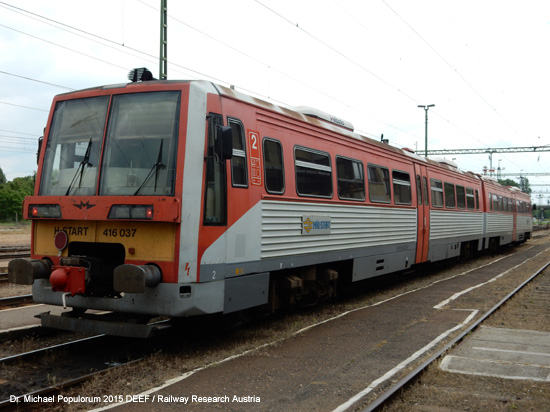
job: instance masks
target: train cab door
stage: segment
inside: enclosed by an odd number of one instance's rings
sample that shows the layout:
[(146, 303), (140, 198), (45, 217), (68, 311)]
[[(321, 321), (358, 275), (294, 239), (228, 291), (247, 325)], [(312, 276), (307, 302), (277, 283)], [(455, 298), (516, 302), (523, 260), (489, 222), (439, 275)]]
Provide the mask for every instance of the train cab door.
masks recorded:
[[(226, 239), (223, 235), (227, 228), (227, 164), (226, 160), (230, 159), (230, 146), (226, 149), (223, 136), (230, 132), (230, 128), (223, 126), (223, 119), (221, 115), (210, 113), (207, 118), (208, 124), (206, 154), (204, 161), (206, 161), (203, 200), (203, 216), (199, 234), (199, 256), (200, 264), (211, 265), (208, 272), (200, 270), (200, 281), (212, 281), (221, 279), (219, 269), (215, 268), (215, 264), (225, 261), (226, 245)], [(202, 253), (209, 248), (217, 252), (214, 257), (212, 251), (207, 257)]]
[(415, 263), (420, 263), (428, 260), (429, 238), (430, 216), (429, 201), (428, 197), (429, 189), (428, 185), (427, 166), (415, 163), (415, 176), (417, 199), (417, 246)]

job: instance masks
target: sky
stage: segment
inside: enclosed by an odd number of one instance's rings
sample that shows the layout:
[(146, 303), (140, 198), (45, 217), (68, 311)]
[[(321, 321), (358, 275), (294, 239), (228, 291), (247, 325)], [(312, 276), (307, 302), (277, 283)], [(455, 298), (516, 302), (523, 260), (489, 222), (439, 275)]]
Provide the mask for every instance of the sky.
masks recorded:
[[(428, 111), (428, 149), (470, 149), (550, 146), (550, 127), (547, 117), (550, 112), (550, 3), (546, 0), (464, 0), (460, 1), (432, 0), (216, 0), (202, 1), (168, 0), (168, 79), (206, 79), (284, 106), (311, 106), (352, 122), (357, 133), (379, 140), (382, 133), (392, 146), (410, 148), (424, 154), (425, 110), (417, 106), (435, 104)], [(32, 174), (36, 169), (37, 138), (43, 134), (53, 96), (73, 90), (126, 81), (129, 69), (147, 66), (157, 78), (159, 69), (160, 0), (97, 0), (93, 2), (68, 0), (0, 0), (0, 166), (8, 180)], [(491, 165), (518, 182), (520, 173), (548, 173), (549, 176), (528, 176), (534, 193), (533, 201), (545, 205), (550, 203), (550, 152), (493, 154)], [(462, 170), (480, 173), (491, 166), (488, 153), (476, 155), (448, 155)]]

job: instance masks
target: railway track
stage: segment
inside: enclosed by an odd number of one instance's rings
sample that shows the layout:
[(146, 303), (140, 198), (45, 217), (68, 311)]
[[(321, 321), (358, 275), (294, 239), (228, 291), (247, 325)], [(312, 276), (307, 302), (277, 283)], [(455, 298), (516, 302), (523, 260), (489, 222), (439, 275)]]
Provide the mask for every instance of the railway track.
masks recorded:
[(50, 395), (58, 392), (63, 389), (79, 384), (107, 371), (114, 368), (140, 361), (153, 350), (151, 345), (147, 343), (139, 345), (123, 339), (101, 335), (97, 335), (6, 357), (0, 359), (0, 369), (4, 370), (3, 383), (0, 387), (0, 410), (6, 407), (16, 408), (20, 402), (24, 402), (25, 397), (30, 398)]
[(444, 355), (461, 342), (470, 334), (480, 327), (483, 323), (503, 306), (513, 298), (526, 286), (539, 276), (550, 267), (550, 262), (548, 262), (501, 300), (477, 320), (439, 350), (400, 380), (394, 384), (382, 393), (374, 400), (360, 410), (362, 412), (375, 412), (385, 410), (397, 394), (407, 390), (418, 378), (423, 373), (432, 365), (441, 360)]
[(0, 246), (0, 260), (6, 260), (16, 258), (23, 258), (30, 257), (30, 247), (26, 246)]
[[(106, 368), (103, 370), (94, 371), (88, 378), (86, 374), (82, 374), (82, 376), (76, 376), (73, 378), (68, 378), (62, 381), (55, 372), (49, 372), (51, 376), (55, 376), (56, 385), (50, 385), (52, 388), (39, 388), (40, 392), (33, 392), (29, 390), (27, 394), (46, 394), (58, 390), (62, 387), (65, 388), (68, 386), (85, 381), (96, 374), (105, 373), (110, 369)], [(476, 323), (478, 324), (472, 326), (466, 331), (461, 334), (458, 339), (450, 343), (442, 350), (440, 354), (447, 350), (456, 342), (464, 338), (465, 335), (473, 330), (478, 326), (479, 322), (484, 320), (497, 310), (503, 303), (511, 298), (531, 280), (537, 278), (534, 274), (529, 280), (524, 282), (522, 285), (512, 292), (505, 298), (500, 301), (499, 304), (490, 310), (484, 309), (486, 312), (484, 316)], [(416, 377), (420, 375), (427, 367), (438, 359), (436, 356), (433, 361), (425, 364), (424, 367), (420, 366), (416, 375), (409, 378), (407, 382), (393, 390), (393, 393), (389, 393), (386, 397), (386, 399), (381, 401), (381, 403), (373, 409), (364, 409), (367, 410), (377, 410), (384, 406), (393, 396), (397, 391), (415, 381)], [(191, 345), (186, 341), (184, 346), (207, 348), (207, 342), (211, 340), (210, 338), (202, 339), (199, 344)], [(112, 346), (108, 343), (101, 343), (93, 345), (88, 353), (93, 354), (97, 348), (104, 346)], [(121, 339), (114, 339), (113, 342), (124, 342), (129, 346), (133, 346), (136, 341), (134, 340), (130, 341)], [(224, 349), (231, 339), (232, 338), (223, 337)], [(77, 364), (81, 361), (77, 359), (68, 362), (71, 364)], [(55, 355), (52, 351), (52, 356), (58, 356), (69, 359), (68, 355)], [(383, 290), (385, 290), (392, 285), (386, 285), (379, 287)], [(189, 358), (190, 358), (197, 354), (196, 351), (188, 354)], [(423, 273), (422, 276), (418, 275), (419, 279), (421, 279), (428, 274)], [(164, 347), (162, 351), (166, 353), (171, 352)], [(401, 285), (402, 282), (400, 282), (396, 279), (394, 283)], [(133, 358), (136, 360), (142, 359), (137, 355)], [(385, 278), (383, 283), (391, 281), (389, 280), (391, 279)], [(413, 274), (409, 274), (408, 278), (413, 277), (417, 277)], [(34, 363), (33, 363), (29, 364), (26, 364), (29, 369)], [(91, 391), (83, 390), (86, 394), (91, 393)], [(66, 369), (70, 369), (72, 367), (65, 365)], [(85, 348), (79, 351), (85, 353)], [(181, 340), (178, 340), (179, 344), (183, 344)], [(2, 408), (4, 404), (0, 403), (0, 408)], [(407, 380), (404, 377), (401, 382)], [(372, 282), (369, 289), (374, 285)], [(192, 328), (188, 328), (185, 330), (194, 329)], [(182, 350), (181, 349), (178, 349), (178, 353)], [(41, 367), (42, 370), (47, 368)], [(381, 278), (379, 282), (383, 282)], [(216, 328), (208, 328), (212, 330)], [(13, 408), (16, 404), (12, 404)], [(541, 269), (537, 272), (540, 273)], [(34, 361), (37, 365), (38, 362)], [(35, 369), (37, 366), (33, 366)], [(75, 383), (72, 383), (73, 379)], [(43, 389), (46, 392), (42, 392)], [(2, 398), (0, 395), (0, 401)], [(18, 396), (25, 395), (23, 394)]]
[(8, 297), (4, 297), (0, 298), (0, 310), (5, 308), (9, 308), (21, 306), (33, 302), (32, 295), (33, 294), (29, 294), (25, 295), (13, 296)]

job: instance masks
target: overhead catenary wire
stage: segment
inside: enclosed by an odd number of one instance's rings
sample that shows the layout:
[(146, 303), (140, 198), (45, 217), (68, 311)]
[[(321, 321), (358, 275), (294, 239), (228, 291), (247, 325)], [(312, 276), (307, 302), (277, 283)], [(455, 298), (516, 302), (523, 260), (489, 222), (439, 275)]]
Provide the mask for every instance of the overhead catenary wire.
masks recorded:
[[(325, 92), (310, 85), (275, 68), (271, 67), (265, 63), (212, 36), (186, 23), (179, 19), (169, 16), (172, 19), (223, 45), (271, 69), (288, 78), (314, 90), (346, 106), (346, 102), (340, 101), (329, 95)], [(62, 26), (113, 44), (120, 45), (114, 41), (77, 28), (29, 11), (0, 1), (0, 6), (4, 7), (7, 6), (11, 8), (16, 9), (19, 14), (28, 14), (40, 19), (46, 20), (51, 25), (74, 34), (72, 31), (64, 29), (57, 26)], [(191, 72), (199, 76), (211, 78), (216, 81), (229, 84), (231, 82), (220, 79), (175, 63), (171, 62), (172, 65)], [(150, 57), (155, 57), (155, 56), (134, 48), (129, 49), (143, 54)], [(375, 119), (405, 133), (409, 132), (401, 130), (397, 127), (379, 119)], [(254, 94), (258, 94), (253, 91), (241, 87), (241, 89)], [(155, 10), (155, 8), (142, 1), (139, 2)], [(95, 56), (85, 55), (88, 57), (94, 58), (105, 63), (105, 61), (94, 57)], [(368, 132), (363, 132), (374, 137), (375, 135)], [(262, 96), (272, 100), (270, 96)], [(17, 29), (4, 26), (13, 30)], [(71, 51), (75, 51), (68, 48), (66, 48)], [(284, 105), (286, 103), (278, 102)], [(27, 35), (28, 33), (20, 32)], [(44, 41), (48, 41), (44, 39), (40, 39)], [(37, 81), (36, 79), (28, 79)], [(52, 43), (58, 46), (58, 44)], [(122, 47), (128, 47), (124, 45)], [(32, 37), (37, 37), (30, 35)]]
[[(322, 45), (361, 69), (388, 87), (404, 96), (411, 101), (417, 104), (418, 100), (404, 91), (401, 87), (396, 86), (366, 67), (340, 51), (338, 49), (324, 41), (314, 34), (306, 30), (301, 26), (299, 24), (292, 21), (280, 13), (262, 3), (260, 0), (255, 0), (255, 2), (262, 6), (275, 15), (287, 23), (295, 27)], [(483, 141), (441, 115), (434, 110), (434, 114), (445, 121), (450, 125), (454, 127), (458, 130), (482, 144), (486, 145)], [(388, 122), (382, 122), (388, 125)], [(415, 136), (414, 137), (419, 138), (419, 136)], [(396, 129), (400, 130), (402, 129), (396, 128)], [(409, 134), (411, 133), (405, 132), (405, 133)]]
[[(404, 24), (442, 61), (450, 68), (452, 73), (456, 74), (478, 97), (486, 105), (496, 114), (510, 127), (515, 131), (517, 130), (508, 121), (488, 100), (482, 93), (478, 91), (466, 77), (454, 66), (434, 47), (406, 20), (392, 7), (388, 3), (386, 0), (381, 0), (384, 5)], [(485, 142), (472, 135), (450, 121), (448, 121), (450, 125), (465, 133), (483, 145), (490, 147)], [(508, 161), (519, 167), (519, 165), (506, 157)], [(436, 113), (433, 113), (437, 116), (440, 116)]]
[(437, 56), (450, 68), (452, 72), (456, 74), (485, 104), (501, 118), (504, 122), (515, 130), (515, 129), (508, 121), (488, 100), (483, 94), (476, 89), (468, 79), (454, 66), (434, 47), (410, 24), (393, 8), (388, 4), (386, 0), (381, 0), (405, 25)]
[(65, 86), (52, 83), (37, 79), (32, 78), (25, 76), (15, 74), (4, 71), (0, 71), (1, 74), (9, 75), (10, 76), (17, 77), (22, 79), (36, 82), (51, 86), (60, 88), (65, 89), (71, 91), (77, 90), (66, 86)]
[[(6, 8), (10, 8), (19, 13), (44, 22), (60, 29), (82, 37), (83, 34), (96, 39), (140, 53), (151, 58), (157, 57), (137, 49), (122, 45), (112, 40), (107, 38), (58, 21), (50, 18), (12, 5), (5, 2), (0, 2), (0, 6)], [(262, 65), (327, 97), (340, 104), (350, 107), (347, 103), (284, 72), (225, 42), (216, 38), (169, 14), (169, 18), (234, 51)], [(406, 93), (400, 88), (394, 85), (329, 44), (313, 34), (288, 19), (284, 16), (257, 0), (254, 1), (288, 23), (296, 27), (313, 39), (334, 52), (372, 76), (379, 81), (402, 94), (412, 101), (416, 102), (418, 101)], [(225, 81), (181, 65), (174, 62), (170, 62), (171, 65), (193, 73), (199, 76), (205, 76), (219, 82), (231, 84), (231, 81)], [(50, 42), (55, 45), (117, 67), (122, 67), (94, 56), (88, 55), (55, 43)], [(411, 133), (388, 122), (367, 114), (367, 115), (384, 124), (407, 135)], [(446, 120), (452, 125), (466, 134), (483, 144), (480, 140), (466, 131), (453, 124), (450, 120)], [(148, 7), (158, 11), (157, 9), (141, 0), (138, 1)], [(43, 41), (49, 42), (48, 40), (39, 38), (26, 33), (20, 32)], [(243, 90), (258, 95), (255, 91), (240, 87)], [(377, 134), (369, 132), (362, 132), (373, 137), (377, 136)], [(272, 100), (271, 96), (262, 96)], [(98, 42), (107, 47), (114, 47)], [(16, 31), (18, 30), (5, 26), (3, 26)], [(354, 108), (354, 110), (360, 111), (360, 109)], [(410, 135), (417, 138), (418, 136)]]
[[(169, 15), (169, 18), (173, 19), (204, 36), (208, 36), (211, 39), (217, 41), (225, 47), (231, 47), (231, 50), (238, 52), (244, 56), (260, 64), (264, 64), (270, 70), (278, 73), (286, 77), (330, 98), (336, 102), (358, 111), (392, 128), (415, 138), (420, 138), (406, 130), (405, 130), (389, 121), (384, 121), (374, 116), (370, 113), (366, 113), (363, 109), (358, 109), (350, 106), (348, 102), (343, 101), (330, 95), (325, 91), (310, 85), (303, 81), (278, 69), (272, 65), (267, 64), (258, 59), (250, 53), (246, 53), (241, 51), (237, 48), (221, 40), (202, 30), (196, 28), (182, 20)], [(79, 35), (91, 41), (95, 41), (100, 45), (117, 49), (123, 49), (128, 48), (140, 54), (144, 59), (148, 54), (148, 59), (153, 59), (157, 57), (147, 53), (141, 50), (129, 48), (122, 43), (114, 41), (106, 37), (97, 35), (81, 29), (72, 25), (68, 25), (38, 14), (33, 12), (30, 12), (34, 19), (43, 19), (48, 20), (50, 25), (56, 27), (56, 25), (64, 25), (66, 31), (74, 35)], [(184, 70), (193, 74), (193, 76), (204, 77), (226, 84), (234, 84), (231, 80), (217, 78), (210, 75), (199, 70), (195, 70), (175, 62), (169, 62), (172, 66), (182, 70), (172, 70), (180, 73)], [(478, 138), (449, 120), (442, 118), (451, 125), (465, 134), (475, 139), (485, 146), (486, 144)], [(256, 92), (245, 87), (242, 87), (237, 84), (237, 88), (257, 96), (266, 97), (273, 101), (278, 101), (269, 96), (264, 96)], [(298, 29), (314, 39), (316, 34), (310, 31), (306, 31), (307, 26), (299, 26)], [(29, 12), (18, 7), (10, 5), (4, 2), (0, 2), (0, 5), (6, 5), (17, 10), (21, 13)], [(325, 42), (324, 47), (330, 47), (335, 53), (342, 53), (339, 49)], [(360, 132), (374, 138), (378, 137), (380, 133), (366, 132)], [(287, 23), (297, 27), (291, 20), (283, 16)], [(384, 81), (395, 88), (390, 82), (382, 76), (378, 76)], [(149, 7), (154, 8), (142, 1), (139, 2)], [(260, 1), (256, 1), (262, 7), (266, 7)], [(117, 63), (115, 59), (108, 63)], [(407, 98), (414, 98), (406, 93)], [(88, 55), (87, 57), (95, 58), (96, 56)], [(392, 144), (400, 144), (392, 140)], [(436, 116), (441, 117), (438, 113), (434, 113)], [(125, 71), (129, 69), (127, 67), (123, 67)], [(74, 30), (81, 34), (73, 33)], [(353, 61), (353, 55), (349, 58)], [(285, 105), (284, 101), (279, 103)], [(104, 62), (101, 59), (95, 59)], [(110, 43), (110, 45), (104, 44), (105, 43)], [(119, 64), (118, 67), (122, 68)]]

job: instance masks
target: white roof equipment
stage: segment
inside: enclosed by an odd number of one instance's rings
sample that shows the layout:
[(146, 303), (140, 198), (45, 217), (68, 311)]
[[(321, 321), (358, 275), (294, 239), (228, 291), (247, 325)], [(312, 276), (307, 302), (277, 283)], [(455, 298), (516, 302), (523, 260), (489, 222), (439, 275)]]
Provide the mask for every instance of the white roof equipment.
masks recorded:
[(304, 115), (320, 119), (352, 131), (354, 130), (354, 126), (351, 122), (344, 120), (340, 118), (314, 108), (306, 106), (300, 106), (296, 107), (292, 107), (291, 110), (293, 110)]

